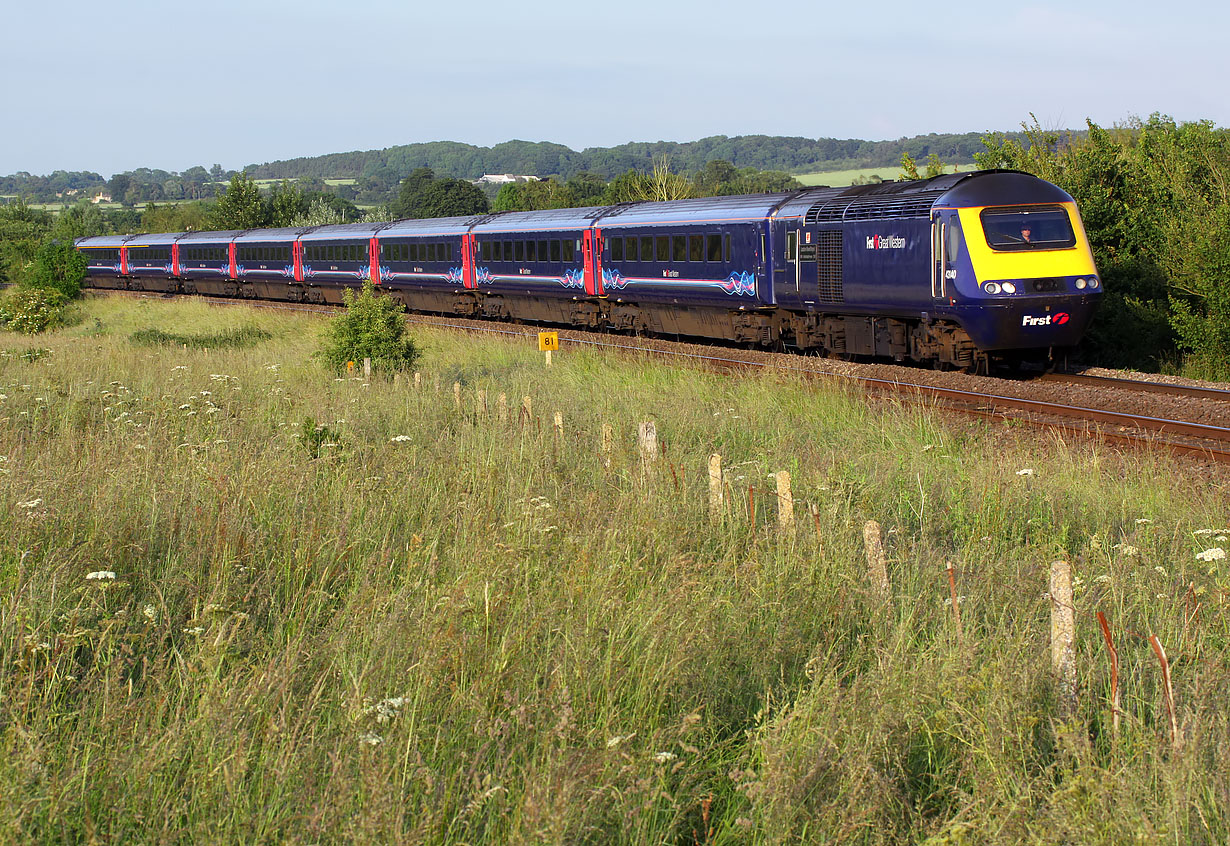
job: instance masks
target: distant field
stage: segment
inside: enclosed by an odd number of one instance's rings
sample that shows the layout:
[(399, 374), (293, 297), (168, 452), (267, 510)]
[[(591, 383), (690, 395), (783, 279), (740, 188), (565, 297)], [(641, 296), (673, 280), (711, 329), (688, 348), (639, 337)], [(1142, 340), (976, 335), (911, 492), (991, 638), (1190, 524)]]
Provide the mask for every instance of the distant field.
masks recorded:
[[(877, 176), (886, 181), (894, 181), (904, 174), (900, 167), (868, 168), (795, 174), (795, 178), (806, 186), (824, 185), (834, 187), (839, 187), (852, 185), (856, 179), (863, 177)], [(945, 172), (951, 172), (954, 167), (961, 171), (969, 171), (976, 168), (975, 163), (964, 163), (952, 164), (946, 163)]]

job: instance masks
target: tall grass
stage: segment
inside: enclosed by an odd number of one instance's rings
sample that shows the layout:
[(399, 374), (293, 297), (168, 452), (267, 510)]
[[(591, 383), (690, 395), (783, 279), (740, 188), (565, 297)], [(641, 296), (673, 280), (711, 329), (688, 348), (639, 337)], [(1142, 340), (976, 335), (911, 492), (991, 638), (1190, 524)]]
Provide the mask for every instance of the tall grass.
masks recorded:
[[(1225, 476), (1163, 455), (1127, 455), (1014, 427), (971, 424), (775, 374), (739, 380), (585, 350), (565, 350), (547, 372), (532, 346), (423, 331), (425, 385), (333, 378), (307, 359), (321, 325), (313, 316), (249, 314), (176, 303), (92, 301), (84, 324), (40, 339), (42, 358), (0, 357), (0, 739), (0, 837), (12, 841), (561, 843), (1226, 842), (1230, 761), (1225, 562), (1194, 555), (1227, 542), (1196, 531), (1226, 526)], [(1062, 719), (1049, 669), (1047, 564), (1057, 556), (1074, 561), (1079, 699), (1075, 715)], [(221, 332), (237, 324), (258, 326), (274, 337), (247, 349), (202, 351), (137, 347), (128, 334), (149, 324), (180, 333)], [(884, 526), (893, 603), (882, 605), (866, 580), (861, 526), (870, 518)], [(1184, 748), (1172, 753), (1159, 669), (1146, 638), (1152, 632), (1166, 645)], [(1122, 727), (1112, 740), (1108, 659), (1094, 613), (1104, 611), (1120, 652)], [(534, 398), (535, 420), (476, 416), (475, 390)], [(799, 528), (776, 530), (771, 472), (791, 471)], [(720, 451), (731, 496), (716, 521), (708, 513), (707, 458)], [(653, 419), (666, 453), (650, 468), (636, 455), (636, 425)], [(964, 640), (957, 641), (945, 562), (954, 561)], [(328, 428), (331, 441), (306, 448), (303, 420)], [(609, 469), (600, 451), (604, 423), (617, 433)], [(452, 382), (463, 382), (462, 411), (452, 405)]]

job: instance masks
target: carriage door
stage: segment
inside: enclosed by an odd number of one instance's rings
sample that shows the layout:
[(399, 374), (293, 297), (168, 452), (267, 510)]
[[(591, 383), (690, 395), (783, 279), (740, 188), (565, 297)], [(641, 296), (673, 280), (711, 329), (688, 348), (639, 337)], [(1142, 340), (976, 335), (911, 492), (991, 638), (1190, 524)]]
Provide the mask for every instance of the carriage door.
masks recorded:
[(935, 213), (932, 218), (931, 237), (931, 283), (933, 299), (943, 299), (946, 295), (946, 285), (947, 265), (944, 247), (946, 240), (946, 233), (947, 225), (940, 213)]

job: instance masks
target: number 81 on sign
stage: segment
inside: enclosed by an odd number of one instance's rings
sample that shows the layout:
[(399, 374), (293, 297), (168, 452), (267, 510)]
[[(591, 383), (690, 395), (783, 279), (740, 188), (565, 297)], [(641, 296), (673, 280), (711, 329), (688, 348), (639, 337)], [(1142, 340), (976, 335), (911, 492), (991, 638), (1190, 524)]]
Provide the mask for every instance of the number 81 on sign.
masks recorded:
[(558, 332), (540, 332), (538, 335), (538, 347), (541, 352), (559, 351), (559, 343)]

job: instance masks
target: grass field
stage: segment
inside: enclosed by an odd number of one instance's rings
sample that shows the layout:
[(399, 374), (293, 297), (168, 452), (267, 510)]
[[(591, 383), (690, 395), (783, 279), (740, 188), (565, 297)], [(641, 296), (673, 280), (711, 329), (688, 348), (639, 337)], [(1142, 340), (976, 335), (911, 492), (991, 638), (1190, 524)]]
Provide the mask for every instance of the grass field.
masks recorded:
[[(1230, 835), (1226, 560), (1227, 495), (1225, 474), (1164, 455), (1127, 454), (1009, 424), (976, 424), (776, 373), (736, 379), (566, 345), (548, 372), (531, 344), (422, 331), (424, 382), (336, 378), (311, 361), (321, 317), (118, 297), (86, 301), (79, 325), (32, 341), (0, 331), (0, 841), (15, 842), (236, 843), (1225, 843)], [(1077, 705), (1065, 714), (1051, 673), (1049, 563), (1063, 557), (1075, 568)], [(883, 599), (866, 579), (865, 521), (882, 525), (890, 589)], [(1109, 662), (1094, 612), (1105, 612), (1119, 647), (1122, 725), (1112, 730)], [(1168, 651), (1182, 748), (1173, 747), (1151, 632)], [(778, 529), (772, 472), (791, 471), (798, 526)], [(664, 452), (654, 464), (639, 459), (634, 436), (643, 421), (655, 421)], [(709, 511), (709, 454), (723, 455), (725, 503)], [(154, 327), (188, 345), (146, 346), (131, 336)], [(187, 342), (204, 337), (238, 339), (222, 351)], [(954, 563), (959, 637), (944, 563)]]
[[(856, 179), (877, 176), (886, 181), (895, 181), (903, 175), (901, 167), (881, 167), (797, 174), (793, 175), (805, 186), (823, 185), (833, 187), (850, 186)], [(954, 167), (962, 172), (977, 169), (974, 163), (962, 163), (958, 164), (946, 163), (945, 172), (953, 172)], [(923, 163), (919, 162), (919, 169), (923, 170)]]

